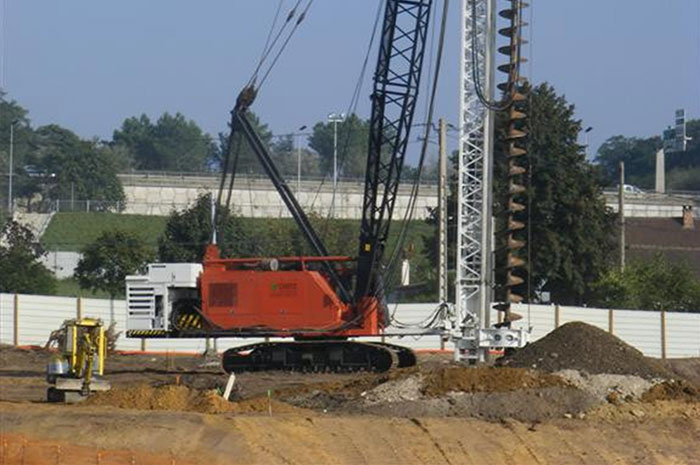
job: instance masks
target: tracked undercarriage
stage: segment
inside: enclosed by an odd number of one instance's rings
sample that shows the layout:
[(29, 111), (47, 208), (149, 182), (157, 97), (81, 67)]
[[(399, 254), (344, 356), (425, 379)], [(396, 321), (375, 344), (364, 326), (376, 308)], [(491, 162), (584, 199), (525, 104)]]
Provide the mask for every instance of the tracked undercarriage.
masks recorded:
[(369, 371), (384, 372), (393, 367), (400, 368), (416, 365), (416, 354), (410, 349), (388, 343), (326, 340), (318, 341), (271, 342), (245, 345), (229, 349), (223, 353), (222, 366), (227, 373), (236, 373), (245, 371), (284, 370), (306, 372), (342, 372)]

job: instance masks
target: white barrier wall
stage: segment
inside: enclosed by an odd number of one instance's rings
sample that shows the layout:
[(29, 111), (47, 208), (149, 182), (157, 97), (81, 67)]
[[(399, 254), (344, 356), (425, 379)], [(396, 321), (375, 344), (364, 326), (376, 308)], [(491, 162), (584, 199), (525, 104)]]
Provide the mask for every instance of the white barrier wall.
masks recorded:
[[(515, 327), (531, 328), (531, 341), (539, 339), (560, 325), (570, 321), (582, 321), (613, 333), (648, 356), (661, 357), (664, 351), (662, 343), (665, 338), (665, 356), (670, 357), (700, 357), (700, 313), (656, 312), (632, 310), (616, 310), (548, 305), (515, 305), (514, 310), (524, 318), (514, 323)], [(68, 297), (17, 295), (8, 294), (0, 294), (0, 344), (45, 345), (51, 331), (59, 328), (63, 321), (79, 316), (100, 318), (107, 324), (115, 320), (117, 331), (124, 331), (126, 326), (125, 300), (80, 299)], [(419, 324), (431, 316), (438, 305), (434, 303), (390, 305), (390, 310), (399, 321), (406, 325)], [(179, 340), (151, 339), (145, 342), (147, 351), (168, 351), (201, 352), (207, 347), (204, 339)], [(417, 349), (440, 349), (440, 336), (431, 335), (422, 337), (410, 336), (386, 338), (391, 342)], [(127, 339), (122, 333), (117, 344), (117, 349), (135, 351), (142, 350), (141, 339)], [(232, 346), (261, 341), (256, 339), (227, 338), (218, 340), (216, 348), (220, 351)], [(400, 332), (400, 328), (388, 328), (387, 333)], [(498, 314), (494, 310), (491, 321), (497, 322)]]
[[(671, 358), (700, 356), (700, 313), (658, 312), (639, 310), (613, 310), (583, 307), (573, 307), (553, 305), (534, 305), (520, 304), (513, 306), (513, 311), (523, 316), (523, 319), (513, 323), (513, 328), (532, 328), (531, 341), (537, 340), (559, 326), (572, 321), (582, 321), (610, 332), (650, 357), (664, 357), (663, 341), (665, 343), (665, 356)], [(492, 311), (492, 321), (497, 321), (498, 312)]]

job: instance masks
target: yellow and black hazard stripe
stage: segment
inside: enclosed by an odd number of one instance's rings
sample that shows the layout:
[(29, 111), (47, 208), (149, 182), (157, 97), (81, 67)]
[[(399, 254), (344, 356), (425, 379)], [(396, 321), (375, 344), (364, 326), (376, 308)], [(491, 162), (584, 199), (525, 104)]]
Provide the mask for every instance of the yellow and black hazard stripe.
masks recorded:
[(191, 313), (184, 313), (186, 314), (179, 315), (177, 319), (177, 328), (181, 330), (194, 329), (202, 329), (202, 319), (199, 314)]
[(147, 329), (143, 330), (128, 330), (126, 333), (127, 337), (141, 338), (158, 337), (165, 337), (169, 335), (169, 331), (164, 329)]

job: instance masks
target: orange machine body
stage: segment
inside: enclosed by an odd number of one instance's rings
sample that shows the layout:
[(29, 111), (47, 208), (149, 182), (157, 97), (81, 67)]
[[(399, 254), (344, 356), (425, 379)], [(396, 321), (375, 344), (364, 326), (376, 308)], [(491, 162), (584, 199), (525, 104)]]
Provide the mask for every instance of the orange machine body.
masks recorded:
[(286, 337), (339, 337), (379, 335), (384, 326), (383, 315), (375, 298), (365, 298), (357, 306), (343, 302), (322, 273), (316, 269), (309, 269), (309, 265), (323, 261), (331, 261), (340, 269), (352, 261), (351, 257), (286, 257), (277, 259), (281, 269), (274, 271), (269, 271), (257, 266), (265, 260), (259, 258), (243, 259), (218, 259), (218, 251), (210, 246), (205, 257), (199, 283), (203, 316), (219, 330), (240, 334), (242, 336), (263, 335)]

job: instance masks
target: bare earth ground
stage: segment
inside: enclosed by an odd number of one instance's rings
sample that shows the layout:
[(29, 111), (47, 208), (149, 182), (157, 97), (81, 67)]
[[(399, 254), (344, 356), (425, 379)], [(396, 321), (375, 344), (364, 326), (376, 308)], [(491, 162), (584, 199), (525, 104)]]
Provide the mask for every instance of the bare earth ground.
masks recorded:
[(319, 374), (255, 373), (238, 375), (233, 403), (224, 402), (215, 392), (227, 382), (217, 365), (205, 366), (201, 357), (137, 355), (115, 355), (108, 360), (107, 375), (114, 389), (77, 405), (46, 405), (44, 371), (48, 353), (0, 347), (0, 464), (86, 463), (117, 464), (278, 464), (395, 464), (496, 464), (700, 464), (700, 400), (695, 383), (700, 383), (700, 359), (665, 361), (662, 367), (680, 382), (660, 384), (618, 373), (621, 378), (585, 378), (588, 385), (610, 382), (605, 400), (595, 390), (576, 387), (562, 377), (524, 368), (469, 368), (453, 365), (446, 355), (421, 355), (418, 367), (381, 374)]

